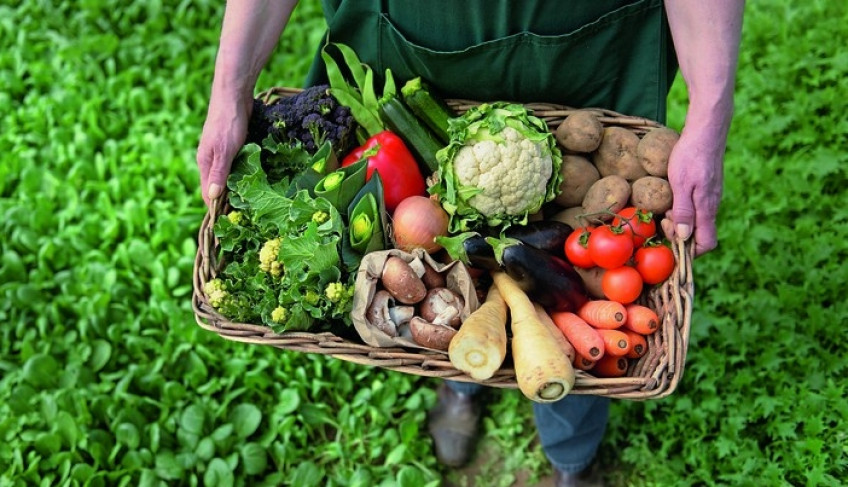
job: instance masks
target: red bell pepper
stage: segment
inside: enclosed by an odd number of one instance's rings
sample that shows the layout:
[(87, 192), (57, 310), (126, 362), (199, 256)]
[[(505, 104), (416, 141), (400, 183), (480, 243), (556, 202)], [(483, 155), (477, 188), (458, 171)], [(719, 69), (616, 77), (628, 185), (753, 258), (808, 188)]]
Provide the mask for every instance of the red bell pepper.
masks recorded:
[(424, 195), (426, 191), (426, 184), (414, 157), (400, 137), (390, 131), (382, 131), (369, 138), (364, 144), (350, 152), (342, 161), (342, 166), (348, 166), (357, 162), (363, 157), (368, 157), (366, 179), (370, 179), (375, 170), (379, 172), (383, 185), (384, 200), (387, 211), (391, 214), (402, 200), (413, 195)]

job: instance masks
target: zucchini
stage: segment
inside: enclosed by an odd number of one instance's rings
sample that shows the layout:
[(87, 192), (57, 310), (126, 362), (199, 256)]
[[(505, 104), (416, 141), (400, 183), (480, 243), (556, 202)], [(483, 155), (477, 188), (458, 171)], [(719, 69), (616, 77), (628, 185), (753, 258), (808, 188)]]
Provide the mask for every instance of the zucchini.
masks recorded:
[(435, 154), (446, 145), (438, 140), (432, 131), (421, 122), (397, 96), (383, 96), (379, 109), (379, 114), (390, 130), (403, 139), (417, 160), (425, 177), (436, 171), (438, 167), (438, 162)]
[(457, 114), (446, 104), (444, 100), (434, 95), (424, 83), (419, 76), (406, 82), (401, 89), (403, 100), (415, 115), (427, 125), (445, 145), (450, 143), (450, 137), (448, 131), (449, 120)]

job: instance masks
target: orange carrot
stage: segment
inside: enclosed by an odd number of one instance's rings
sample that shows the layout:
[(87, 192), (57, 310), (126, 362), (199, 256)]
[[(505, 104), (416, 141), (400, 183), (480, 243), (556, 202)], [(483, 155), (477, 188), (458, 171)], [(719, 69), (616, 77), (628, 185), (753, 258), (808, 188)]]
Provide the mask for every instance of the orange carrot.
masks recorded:
[(622, 329), (621, 331), (628, 335), (631, 342), (631, 350), (625, 355), (629, 358), (641, 358), (647, 351), (648, 345), (645, 336), (628, 329)]
[(623, 325), (627, 318), (627, 314), (625, 306), (619, 302), (608, 300), (589, 300), (579, 309), (577, 314), (584, 320), (591, 325), (597, 328), (608, 329), (617, 329)]
[(636, 304), (630, 304), (626, 306), (627, 318), (623, 326), (628, 329), (644, 335), (648, 335), (657, 331), (659, 327), (659, 319), (656, 313), (648, 307)]
[(573, 361), (573, 364), (576, 369), (586, 371), (590, 370), (595, 366), (596, 360), (589, 359), (579, 354), (575, 354), (575, 357)]
[(553, 312), (550, 315), (556, 325), (565, 336), (575, 349), (577, 353), (591, 359), (596, 360), (604, 355), (604, 343), (597, 330), (580, 317), (573, 313), (569, 312)]
[(620, 377), (626, 374), (628, 366), (628, 361), (625, 357), (619, 356), (606, 355), (598, 360), (592, 370), (593, 374), (599, 377)]
[(630, 352), (632, 348), (632, 343), (627, 335), (622, 330), (601, 329), (597, 329), (598, 333), (601, 337), (604, 343), (605, 355), (623, 356)]

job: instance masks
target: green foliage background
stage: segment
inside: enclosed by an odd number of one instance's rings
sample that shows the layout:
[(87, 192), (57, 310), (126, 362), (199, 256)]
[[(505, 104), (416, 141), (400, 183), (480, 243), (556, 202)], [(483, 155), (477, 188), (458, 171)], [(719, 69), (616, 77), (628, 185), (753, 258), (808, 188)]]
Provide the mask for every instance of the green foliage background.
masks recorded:
[[(471, 480), (439, 467), (424, 429), (426, 410), (434, 403), (433, 381), (315, 356), (227, 342), (195, 325), (189, 302), (196, 232), (203, 213), (193, 155), (203, 120), (224, 2), (54, 2), (26, 0), (0, 7), (0, 324), (0, 486), (13, 485), (439, 485), (444, 476), (461, 484)], [(842, 1), (783, 2), (762, 0), (748, 2), (738, 83), (737, 110), (727, 153), (725, 194), (719, 224), (720, 248), (696, 262), (696, 307), (686, 371), (678, 391), (668, 399), (644, 402), (616, 401), (601, 455), (612, 485), (841, 485), (848, 480), (848, 405), (845, 381), (848, 335), (846, 302), (848, 122), (845, 97), (848, 56), (843, 44), (848, 11)], [(535, 441), (529, 404), (515, 391), (494, 391), (485, 424), (486, 471), (477, 485), (511, 485), (517, 475), (535, 481), (551, 471)], [(259, 86), (298, 86), (322, 37), (323, 22), (317, 0), (300, 4)], [(679, 80), (673, 89), (670, 125), (680, 128), (685, 112), (685, 89)]]

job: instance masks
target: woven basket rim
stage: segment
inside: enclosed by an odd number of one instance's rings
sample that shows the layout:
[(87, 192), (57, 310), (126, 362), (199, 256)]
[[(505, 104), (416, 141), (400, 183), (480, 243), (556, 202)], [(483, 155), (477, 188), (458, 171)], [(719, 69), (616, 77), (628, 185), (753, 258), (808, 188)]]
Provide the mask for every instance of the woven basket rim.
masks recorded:
[[(404, 348), (378, 348), (343, 338), (331, 332), (308, 332), (296, 331), (276, 333), (269, 327), (255, 324), (232, 322), (214, 310), (202, 291), (204, 284), (217, 275), (220, 264), (217, 259), (217, 241), (213, 232), (214, 223), (226, 207), (225, 197), (213, 201), (202, 220), (198, 234), (198, 248), (194, 262), (192, 304), (197, 325), (228, 340), (250, 344), (272, 346), (280, 349), (319, 354), (367, 366), (373, 366), (419, 376), (477, 383), (500, 388), (517, 388), (514, 369), (508, 366), (501, 369), (490, 379), (479, 381), (454, 368), (450, 362), (447, 353)], [(576, 383), (570, 394), (596, 395), (619, 399), (642, 400), (666, 397), (676, 389), (683, 372), (688, 348), (694, 293), (692, 274), (694, 247), (691, 241), (674, 240), (671, 246), (677, 263), (673, 274), (667, 281), (646, 293), (645, 304), (657, 311), (661, 319), (660, 329), (647, 337), (649, 352), (631, 366), (626, 376), (618, 378), (598, 378), (576, 369)], [(604, 126), (621, 126), (640, 134), (662, 125), (646, 118), (624, 115), (610, 110), (594, 108), (577, 109), (558, 104), (533, 103), (523, 104), (552, 128), (575, 111), (593, 111)], [(291, 96), (303, 90), (298, 88), (274, 87), (258, 95), (267, 103), (278, 97)], [(447, 103), (459, 113), (481, 103), (474, 100), (446, 99)]]

